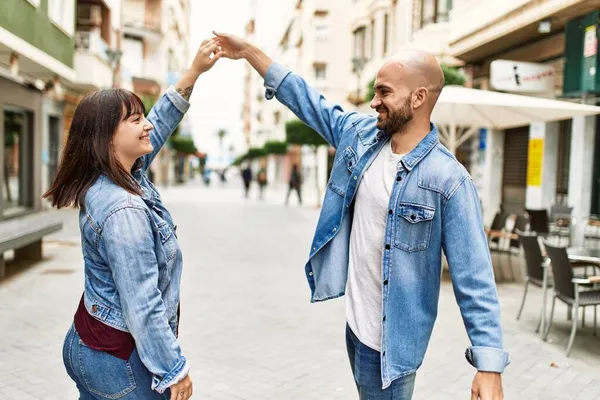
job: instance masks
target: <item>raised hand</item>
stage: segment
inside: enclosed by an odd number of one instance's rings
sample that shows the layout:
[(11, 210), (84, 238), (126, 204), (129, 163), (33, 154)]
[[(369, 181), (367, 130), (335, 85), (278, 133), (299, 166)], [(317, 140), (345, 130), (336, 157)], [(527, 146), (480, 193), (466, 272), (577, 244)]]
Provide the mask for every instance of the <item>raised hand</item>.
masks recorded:
[(247, 57), (247, 53), (251, 46), (249, 42), (241, 38), (231, 34), (222, 33), (218, 33), (213, 31), (217, 45), (221, 48), (222, 56), (231, 59), (239, 59)]
[(210, 39), (204, 40), (200, 46), (192, 63), (192, 68), (196, 70), (200, 74), (205, 72), (212, 68), (212, 67), (223, 55), (217, 43), (216, 38), (212, 38)]

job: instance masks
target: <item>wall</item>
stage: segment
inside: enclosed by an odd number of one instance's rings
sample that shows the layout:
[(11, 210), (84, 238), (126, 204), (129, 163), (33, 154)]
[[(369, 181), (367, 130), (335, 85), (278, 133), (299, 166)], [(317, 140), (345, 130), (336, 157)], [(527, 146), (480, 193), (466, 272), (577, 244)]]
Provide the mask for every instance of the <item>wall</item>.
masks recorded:
[(74, 43), (74, 39), (66, 34), (55, 25), (51, 21), (48, 16), (48, 0), (40, 0), (40, 4), (38, 8), (25, 0), (0, 0), (0, 27), (7, 30), (48, 54), (69, 67), (73, 68)]

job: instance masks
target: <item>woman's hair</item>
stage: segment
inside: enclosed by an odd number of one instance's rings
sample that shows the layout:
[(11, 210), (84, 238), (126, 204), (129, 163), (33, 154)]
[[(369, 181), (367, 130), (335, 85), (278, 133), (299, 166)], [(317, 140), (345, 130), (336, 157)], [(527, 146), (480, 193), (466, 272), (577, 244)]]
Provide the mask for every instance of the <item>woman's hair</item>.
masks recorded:
[(123, 89), (102, 89), (87, 95), (76, 108), (56, 176), (50, 188), (42, 197), (51, 199), (52, 205), (58, 208), (67, 207), (78, 207), (82, 205), (86, 192), (102, 173), (106, 175), (112, 182), (133, 194), (141, 194), (138, 184), (118, 160), (113, 148), (113, 137), (120, 122), (135, 114), (145, 114), (145, 108), (140, 98), (135, 94)]

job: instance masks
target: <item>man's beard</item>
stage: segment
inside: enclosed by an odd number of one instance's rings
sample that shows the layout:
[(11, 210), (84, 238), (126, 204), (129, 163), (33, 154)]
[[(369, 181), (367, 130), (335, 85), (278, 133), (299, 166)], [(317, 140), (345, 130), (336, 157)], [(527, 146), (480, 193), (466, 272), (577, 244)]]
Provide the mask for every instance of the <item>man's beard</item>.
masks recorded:
[(387, 117), (383, 120), (378, 120), (377, 124), (377, 128), (384, 132), (387, 135), (391, 135), (395, 133), (404, 131), (413, 119), (413, 111), (410, 103), (411, 97), (409, 96), (401, 108), (393, 111), (384, 106), (380, 107), (378, 111), (386, 111)]

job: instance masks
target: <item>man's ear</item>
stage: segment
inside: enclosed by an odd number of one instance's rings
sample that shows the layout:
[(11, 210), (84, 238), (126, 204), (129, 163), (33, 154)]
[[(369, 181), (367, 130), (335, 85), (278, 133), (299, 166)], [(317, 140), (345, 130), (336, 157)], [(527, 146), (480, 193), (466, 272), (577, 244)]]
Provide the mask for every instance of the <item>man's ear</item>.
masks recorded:
[(417, 109), (421, 107), (426, 101), (429, 94), (428, 90), (425, 87), (421, 87), (414, 91), (413, 96), (413, 108)]

